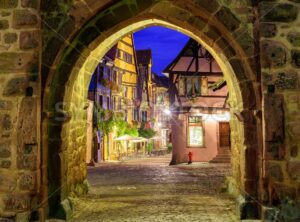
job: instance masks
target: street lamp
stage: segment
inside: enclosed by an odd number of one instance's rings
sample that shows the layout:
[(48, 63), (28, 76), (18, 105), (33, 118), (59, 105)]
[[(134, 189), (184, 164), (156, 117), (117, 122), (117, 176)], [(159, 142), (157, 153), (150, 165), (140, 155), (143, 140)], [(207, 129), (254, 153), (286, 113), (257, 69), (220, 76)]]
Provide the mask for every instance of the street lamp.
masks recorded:
[(164, 109), (163, 112), (167, 115), (171, 115), (171, 111), (168, 109)]

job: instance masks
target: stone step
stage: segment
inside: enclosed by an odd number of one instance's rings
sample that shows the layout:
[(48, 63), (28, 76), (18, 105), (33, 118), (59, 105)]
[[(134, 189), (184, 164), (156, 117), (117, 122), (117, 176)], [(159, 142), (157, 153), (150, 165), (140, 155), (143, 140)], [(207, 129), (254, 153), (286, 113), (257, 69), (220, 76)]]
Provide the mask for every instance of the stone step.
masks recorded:
[(217, 156), (210, 161), (208, 162), (213, 163), (230, 163), (231, 159), (231, 156), (227, 154), (218, 154)]

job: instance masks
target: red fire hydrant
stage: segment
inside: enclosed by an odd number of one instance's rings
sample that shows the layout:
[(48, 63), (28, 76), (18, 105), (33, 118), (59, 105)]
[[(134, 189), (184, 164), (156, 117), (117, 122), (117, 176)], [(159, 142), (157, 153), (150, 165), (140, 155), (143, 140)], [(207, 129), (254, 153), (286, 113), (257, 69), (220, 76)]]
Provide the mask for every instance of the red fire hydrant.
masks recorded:
[(189, 152), (188, 155), (188, 164), (191, 164), (192, 162), (192, 152)]

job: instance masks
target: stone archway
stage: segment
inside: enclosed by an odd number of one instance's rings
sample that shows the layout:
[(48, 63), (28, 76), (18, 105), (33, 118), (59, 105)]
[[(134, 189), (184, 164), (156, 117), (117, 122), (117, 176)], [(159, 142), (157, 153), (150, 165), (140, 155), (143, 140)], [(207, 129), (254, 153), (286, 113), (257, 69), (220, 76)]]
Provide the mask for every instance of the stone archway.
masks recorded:
[[(259, 183), (259, 158), (262, 148), (260, 75), (256, 58), (256, 51), (253, 40), (254, 36), (229, 8), (221, 5), (216, 1), (190, 1), (160, 1), (156, 2), (148, 1), (140, 1), (111, 3), (107, 0), (108, 4), (95, 9), (82, 21), (77, 18), (67, 20), (65, 28), (73, 24), (78, 24), (73, 33), (62, 28), (60, 34), (68, 41), (62, 41), (58, 38), (49, 41), (44, 53), (44, 70), (43, 125), (43, 157), (44, 175), (41, 185), (44, 194), (43, 199), (49, 198), (48, 203), (50, 216), (67, 217), (64, 209), (70, 204), (66, 198), (70, 195), (78, 195), (86, 191), (85, 141), (86, 117), (85, 110), (86, 106), (87, 88), (93, 71), (98, 63), (98, 61), (117, 40), (128, 33), (152, 25), (160, 25), (181, 31), (198, 41), (209, 50), (219, 63), (227, 81), (231, 95), (229, 101), (233, 118), (231, 122), (232, 132), (233, 177), (230, 183), (231, 192), (246, 198), (241, 209), (242, 217), (255, 217), (258, 211), (257, 198)], [(70, 13), (79, 16), (83, 9), (75, 5)], [(46, 54), (51, 51), (56, 53)], [(56, 52), (53, 47), (57, 48)]]

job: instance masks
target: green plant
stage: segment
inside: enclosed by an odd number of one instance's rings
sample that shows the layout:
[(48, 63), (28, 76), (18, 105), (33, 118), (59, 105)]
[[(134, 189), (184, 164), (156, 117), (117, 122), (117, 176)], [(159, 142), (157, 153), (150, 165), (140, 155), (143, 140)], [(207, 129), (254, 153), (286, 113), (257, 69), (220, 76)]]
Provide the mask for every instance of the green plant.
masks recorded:
[(138, 136), (139, 134), (137, 126), (128, 124), (124, 119), (124, 113), (114, 112), (111, 110), (104, 110), (102, 107), (98, 106), (96, 107), (95, 108), (95, 126), (102, 132), (107, 135), (112, 132), (115, 128), (116, 129), (116, 133), (118, 137), (126, 134), (133, 136)]
[(152, 141), (148, 143), (147, 144), (147, 148), (148, 154), (151, 154), (153, 150), (153, 142)]
[(151, 138), (155, 136), (156, 135), (156, 131), (155, 131), (151, 128), (149, 128), (145, 129), (145, 123), (142, 123), (140, 129), (138, 130), (139, 134), (139, 136), (146, 138)]

